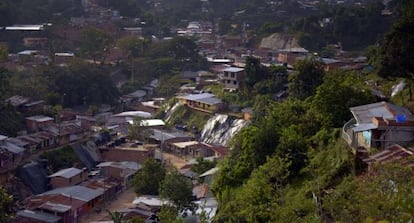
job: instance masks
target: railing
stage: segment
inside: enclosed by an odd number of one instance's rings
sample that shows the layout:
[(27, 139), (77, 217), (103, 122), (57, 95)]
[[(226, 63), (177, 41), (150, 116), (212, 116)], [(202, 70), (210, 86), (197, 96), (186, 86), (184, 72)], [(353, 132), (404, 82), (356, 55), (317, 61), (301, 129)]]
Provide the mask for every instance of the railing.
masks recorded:
[(352, 127), (352, 126), (356, 124), (356, 121), (353, 117), (351, 120), (344, 124), (344, 125), (342, 129), (342, 138), (350, 145), (352, 145), (353, 139), (353, 137), (348, 134), (347, 130)]

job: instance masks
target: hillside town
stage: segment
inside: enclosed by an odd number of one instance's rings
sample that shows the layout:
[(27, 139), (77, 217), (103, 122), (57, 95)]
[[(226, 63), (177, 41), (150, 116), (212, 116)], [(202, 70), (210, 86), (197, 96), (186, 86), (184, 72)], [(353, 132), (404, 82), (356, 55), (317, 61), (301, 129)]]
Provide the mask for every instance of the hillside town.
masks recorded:
[[(357, 222), (362, 219), (372, 222), (393, 219), (391, 215), (373, 215), (374, 211), (349, 221), (337, 211), (342, 204), (334, 203), (348, 192), (342, 184), (351, 175), (356, 189), (362, 179), (381, 179), (387, 165), (396, 163), (412, 172), (414, 148), (414, 118), (411, 94), (411, 79), (401, 75), (411, 68), (399, 72), (392, 81), (373, 77), (385, 62), (374, 62), (386, 57), (373, 57), (361, 51), (353, 51), (347, 42), (325, 42), (322, 51), (304, 47), (304, 40), (280, 27), (265, 37), (251, 31), (255, 21), (244, 20), (249, 8), (234, 11), (230, 16), (233, 24), (217, 23), (202, 16), (197, 20), (179, 20), (176, 25), (155, 28), (156, 18), (124, 16), (110, 1), (82, 0), (80, 5), (82, 13), (74, 14), (65, 22), (52, 22), (3, 25), (0, 30), (0, 81), (13, 87), (0, 84), (0, 184), (11, 196), (10, 217), (7, 222), (20, 223), (51, 223), (182, 222), (241, 222), (296, 222), (310, 222)], [(349, 7), (357, 11), (369, 8), (369, 1), (294, 1), (294, 6), (308, 16), (328, 8)], [(259, 9), (286, 19), (285, 1), (262, 1)], [(392, 1), (381, 1), (377, 21), (395, 21)], [(165, 1), (147, 1), (148, 11), (160, 13), (172, 10)], [(203, 16), (209, 14), (214, 1), (201, 0), (197, 13)], [(320, 30), (329, 27), (339, 18), (327, 16), (315, 22)], [(285, 211), (289, 217), (261, 213), (273, 209)], [(177, 191), (185, 191), (188, 185), (191, 193), (176, 197)], [(140, 187), (142, 183), (150, 185), (154, 180), (157, 189)], [(167, 178), (183, 184), (168, 187)], [(169, 209), (165, 207), (172, 207), (174, 221), (166, 217)], [(64, 16), (56, 12), (53, 17), (58, 21)], [(164, 181), (157, 179), (158, 167)], [(400, 182), (384, 178), (393, 185)], [(223, 27), (228, 27), (228, 32), (222, 32)], [(390, 191), (391, 197), (399, 193)]]

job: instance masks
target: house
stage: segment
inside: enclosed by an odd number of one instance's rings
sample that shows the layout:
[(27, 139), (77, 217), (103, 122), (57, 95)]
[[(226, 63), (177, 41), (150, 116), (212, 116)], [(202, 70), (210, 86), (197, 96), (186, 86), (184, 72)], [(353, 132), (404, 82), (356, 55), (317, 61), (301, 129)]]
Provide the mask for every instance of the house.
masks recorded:
[(25, 207), (30, 210), (35, 211), (40, 211), (44, 213), (51, 214), (54, 216), (60, 217), (61, 219), (60, 223), (71, 223), (78, 222), (79, 217), (83, 215), (83, 207), (86, 203), (85, 201), (77, 199), (77, 198), (64, 195), (60, 194), (50, 194), (46, 195), (42, 194), (38, 195), (28, 198), (25, 202)]
[(75, 56), (74, 53), (70, 52), (56, 52), (54, 55), (54, 63), (60, 66), (63, 66), (67, 64), (74, 59)]
[(118, 210), (118, 212), (123, 214), (125, 220), (126, 219), (139, 218), (143, 220), (146, 220), (142, 222), (149, 223), (158, 223), (159, 221), (158, 217), (152, 212), (150, 211), (139, 208), (126, 208)]
[(287, 49), (283, 49), (279, 50), (278, 57), (278, 62), (291, 65), (295, 63), (296, 59), (300, 58), (298, 57), (303, 57), (307, 55), (308, 55), (309, 51), (303, 48), (285, 48)]
[(132, 203), (137, 206), (141, 207), (148, 208), (150, 211), (155, 212), (159, 211), (163, 205), (168, 203), (168, 201), (159, 198), (158, 196), (142, 195), (143, 196), (136, 197), (133, 201)]
[(44, 129), (58, 136), (58, 142), (60, 145), (74, 142), (78, 140), (82, 139), (87, 135), (90, 130), (91, 129), (85, 129), (81, 127), (81, 121), (79, 120), (73, 120), (75, 121), (70, 121), (62, 122), (56, 125), (48, 126), (50, 127)]
[[(158, 145), (162, 149), (166, 148), (166, 147), (169, 143), (190, 141), (194, 139), (195, 138), (191, 136), (187, 133), (180, 131), (174, 131), (163, 129), (151, 129), (151, 134), (149, 135), (147, 139), (150, 143), (154, 143)], [(157, 158), (162, 158), (160, 157), (154, 157)]]
[(379, 102), (371, 104), (353, 107), (350, 110), (354, 117), (343, 126), (343, 137), (346, 141), (354, 150), (355, 153), (357, 149), (364, 149), (369, 151), (372, 148), (384, 149), (387, 147), (397, 143), (403, 146), (414, 141), (414, 116), (407, 108), (399, 106), (386, 102)]
[(16, 214), (17, 219), (13, 222), (20, 223), (57, 223), (61, 222), (61, 217), (56, 216), (52, 214), (42, 212), (42, 211), (22, 210), (20, 212), (19, 210)]
[(107, 176), (117, 179), (121, 181), (123, 186), (126, 187), (129, 185), (132, 180), (135, 173), (141, 169), (141, 165), (139, 163), (132, 161), (128, 161), (116, 162), (111, 161), (107, 162), (103, 162), (97, 165), (97, 169), (99, 167), (106, 177)]
[(91, 189), (99, 189), (103, 190), (103, 197), (104, 201), (107, 201), (115, 199), (119, 193), (120, 192), (121, 192), (123, 187), (120, 181), (116, 179), (110, 177), (107, 177), (103, 178), (93, 179), (83, 182), (81, 185)]
[(55, 188), (71, 186), (76, 185), (87, 179), (87, 175), (84, 171), (84, 170), (72, 167), (73, 168), (69, 168), (63, 169), (49, 176), (52, 187)]
[(109, 148), (101, 148), (100, 150), (102, 158), (102, 160), (107, 161), (114, 161), (118, 162), (129, 161), (133, 161), (139, 163), (143, 163), (146, 159), (154, 157), (154, 151), (157, 146), (158, 145), (145, 144), (147, 145), (142, 145), (134, 146), (130, 145), (120, 146)]
[(26, 103), (22, 105), (20, 111), (24, 113), (28, 113), (41, 112), (43, 111), (43, 108), (45, 104), (45, 101), (43, 100), (37, 100), (39, 101), (34, 101), (27, 103)]
[(369, 170), (371, 169), (372, 165), (377, 164), (382, 164), (394, 162), (400, 162), (404, 165), (411, 166), (409, 167), (414, 167), (414, 161), (410, 160), (409, 157), (411, 157), (414, 153), (414, 149), (412, 148), (406, 148), (401, 146), (397, 144), (393, 144), (395, 145), (390, 146), (385, 149), (374, 154), (363, 160), (364, 163), (367, 164)]
[(48, 38), (42, 37), (25, 37), (27, 38), (23, 38), (23, 45), (27, 47), (45, 47), (48, 43)]
[(102, 204), (103, 198), (103, 190), (102, 188), (98, 189), (92, 189), (87, 187), (76, 185), (77, 186), (73, 186), (58, 188), (46, 192), (40, 195), (61, 195), (65, 197), (69, 198), (69, 200), (74, 199), (79, 200), (83, 203), (81, 207), (77, 208), (76, 217), (77, 218), (93, 209), (98, 207)]
[(192, 94), (176, 97), (180, 100), (181, 104), (182, 104), (192, 109), (208, 113), (214, 113), (223, 110), (225, 106), (222, 100), (217, 98), (216, 97), (215, 95), (208, 93), (204, 93), (200, 94)]
[(222, 45), (224, 49), (228, 49), (240, 47), (243, 45), (243, 40), (242, 36), (238, 36), (226, 35), (221, 37)]
[(206, 143), (195, 141), (183, 141), (181, 142), (172, 142), (166, 143), (165, 148), (165, 150), (186, 158), (209, 157), (222, 157), (227, 154), (227, 148), (223, 146), (215, 145), (211, 145)]
[(245, 72), (244, 68), (232, 67), (228, 67), (222, 70), (223, 73), (220, 76), (220, 81), (224, 84), (226, 89), (233, 90), (237, 90), (242, 86), (244, 82)]
[(4, 168), (6, 168), (20, 164), (22, 160), (26, 155), (26, 149), (23, 148), (8, 141), (0, 141), (0, 170)]
[(148, 95), (146, 89), (142, 89), (144, 90), (138, 90), (129, 94), (121, 96), (121, 103), (125, 103), (127, 106), (135, 104), (139, 102), (143, 101), (144, 97)]
[(38, 116), (34, 116), (28, 117), (26, 119), (26, 126), (28, 130), (29, 131), (34, 132), (38, 131), (43, 128), (51, 126), (54, 124), (54, 119), (50, 117), (41, 115), (36, 115)]

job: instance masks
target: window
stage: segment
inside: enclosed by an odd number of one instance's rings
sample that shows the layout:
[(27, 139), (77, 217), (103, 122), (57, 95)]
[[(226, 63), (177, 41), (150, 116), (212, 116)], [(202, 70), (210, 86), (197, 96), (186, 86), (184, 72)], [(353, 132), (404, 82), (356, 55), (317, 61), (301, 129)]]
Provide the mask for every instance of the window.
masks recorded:
[(231, 73), (231, 78), (235, 78), (235, 73)]
[(236, 85), (237, 85), (237, 81), (233, 81), (233, 84)]

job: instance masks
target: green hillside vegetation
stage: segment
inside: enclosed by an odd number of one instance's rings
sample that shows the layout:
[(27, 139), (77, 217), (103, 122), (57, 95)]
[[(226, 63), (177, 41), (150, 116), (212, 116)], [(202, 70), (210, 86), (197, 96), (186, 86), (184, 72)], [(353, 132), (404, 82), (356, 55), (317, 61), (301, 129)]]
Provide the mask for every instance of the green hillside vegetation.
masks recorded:
[[(213, 183), (213, 190), (219, 202), (219, 211), (215, 220), (219, 222), (374, 222), (381, 220), (388, 222), (408, 222), (414, 218), (414, 210), (411, 203), (413, 181), (411, 177), (414, 171), (410, 168), (399, 164), (376, 165), (369, 175), (355, 159), (349, 147), (341, 138), (341, 126), (351, 118), (349, 107), (375, 102), (375, 98), (370, 93), (370, 86), (366, 84), (373, 74), (368, 75), (363, 73), (342, 71), (331, 71), (326, 73), (318, 68), (318, 61), (309, 60), (296, 63), (296, 71), (289, 76), (289, 99), (283, 102), (268, 102), (269, 106), (259, 114), (251, 125), (244, 129), (234, 138), (229, 156), (219, 164), (220, 170)], [(413, 25), (413, 5), (407, 5), (403, 15), (393, 27), (385, 39), (378, 56), (379, 70), (373, 73), (388, 71), (386, 75), (381, 76), (386, 79), (376, 78), (380, 86), (384, 86), (391, 81), (395, 84), (396, 78), (406, 78), (407, 83), (411, 82), (413, 69), (410, 62), (402, 63), (396, 58), (412, 58), (412, 50), (395, 52), (394, 48), (404, 46), (414, 40), (407, 30)], [(410, 96), (400, 103), (412, 105)], [(313, 74), (312, 80), (300, 73)], [(401, 94), (409, 94), (412, 90), (408, 89)]]
[(43, 159), (47, 159), (48, 161), (48, 168), (51, 172), (52, 173), (56, 172), (62, 169), (69, 168), (74, 166), (78, 166), (78, 167), (83, 165), (79, 159), (71, 146), (66, 146), (62, 148), (57, 150), (48, 151), (42, 154), (41, 157)]

